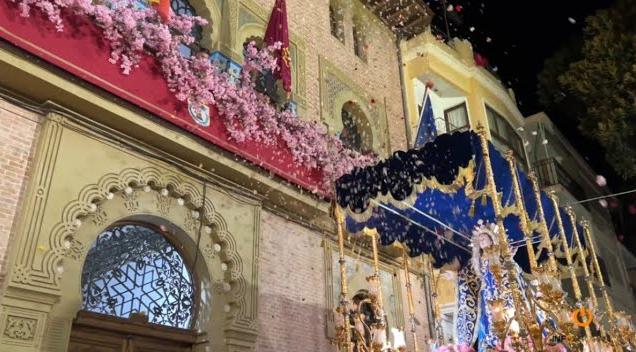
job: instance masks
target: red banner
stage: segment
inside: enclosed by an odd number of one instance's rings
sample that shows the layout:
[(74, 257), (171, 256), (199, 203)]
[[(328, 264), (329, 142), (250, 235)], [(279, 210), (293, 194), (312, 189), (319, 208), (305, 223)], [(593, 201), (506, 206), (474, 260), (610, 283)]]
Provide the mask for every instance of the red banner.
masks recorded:
[(156, 60), (150, 56), (144, 56), (138, 68), (134, 68), (129, 75), (122, 74), (120, 67), (109, 63), (110, 53), (110, 46), (102, 36), (102, 30), (96, 26), (87, 18), (68, 13), (63, 14), (65, 28), (63, 32), (56, 32), (54, 26), (38, 10), (34, 10), (29, 18), (20, 17), (17, 5), (7, 1), (0, 1), (0, 37), (53, 64), (190, 132), (212, 143), (236, 154), (292, 182), (309, 190), (315, 190), (322, 179), (322, 171), (305, 168), (294, 161), (291, 153), (282, 140), (276, 145), (266, 145), (250, 141), (240, 143), (230, 140), (216, 109), (212, 106), (209, 110), (202, 113), (190, 113), (187, 104), (177, 100), (169, 90)]
[(277, 0), (272, 11), (264, 39), (267, 45), (274, 45), (277, 41), (282, 44), (278, 54), (278, 69), (275, 73), (275, 78), (283, 80), (283, 87), (287, 92), (291, 92), (291, 59), (289, 49), (289, 35), (286, 5), (285, 0)]

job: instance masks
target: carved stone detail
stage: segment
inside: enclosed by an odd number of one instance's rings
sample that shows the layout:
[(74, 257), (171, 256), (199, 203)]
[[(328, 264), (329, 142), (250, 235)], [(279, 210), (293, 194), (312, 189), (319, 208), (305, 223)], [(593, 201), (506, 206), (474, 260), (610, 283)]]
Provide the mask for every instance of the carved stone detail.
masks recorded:
[(184, 222), (184, 226), (186, 230), (192, 233), (198, 233), (200, 225), (200, 221), (197, 217), (196, 219), (190, 210), (186, 216), (186, 218)]
[(92, 216), (92, 221), (96, 226), (101, 227), (102, 227), (108, 223), (109, 219), (108, 214), (100, 207), (98, 207), (94, 214)]
[(122, 195), (123, 200), (124, 198), (124, 205), (129, 212), (134, 212), (138, 210), (139, 206), (139, 194), (134, 191), (130, 193), (123, 192)]
[[(73, 237), (77, 229), (77, 221), (86, 217), (99, 218), (99, 206), (95, 214), (91, 204), (102, 204), (112, 198), (112, 193), (122, 192), (132, 184), (141, 186), (152, 185), (153, 190), (170, 188), (171, 192), (166, 197), (157, 192), (157, 208), (159, 212), (167, 214), (174, 197), (189, 198), (196, 208), (205, 208), (205, 224), (212, 224), (216, 231), (212, 235), (214, 242), (223, 244), (222, 259), (231, 268), (227, 274), (232, 280), (232, 290), (227, 293), (229, 302), (236, 302), (238, 309), (233, 313), (234, 326), (238, 328), (255, 328), (256, 312), (247, 311), (246, 295), (248, 290), (243, 268), (243, 261), (239, 254), (234, 236), (229, 233), (226, 222), (216, 210), (211, 200), (206, 198), (206, 204), (201, 204), (203, 199), (200, 187), (185, 180), (180, 176), (155, 167), (149, 167), (143, 169), (129, 168), (117, 173), (106, 174), (95, 184), (88, 185), (80, 190), (78, 199), (68, 203), (62, 211), (62, 221), (54, 226), (48, 239), (50, 248), (46, 250), (41, 271), (18, 264), (14, 268), (12, 277), (13, 283), (28, 284), (48, 289), (55, 293), (60, 291), (60, 275), (56, 275), (57, 262), (67, 256), (69, 250), (64, 245), (65, 239)], [(190, 212), (186, 221), (188, 231), (198, 232), (199, 221)], [(104, 214), (102, 222), (107, 218)]]
[(157, 209), (159, 213), (165, 216), (170, 212), (170, 209), (172, 205), (172, 198), (165, 196), (164, 196), (157, 192), (156, 197), (156, 201)]
[(12, 316), (8, 316), (5, 326), (4, 335), (9, 338), (19, 340), (30, 341), (34, 339), (36, 329), (37, 321), (36, 319), (22, 317)]
[(16, 264), (13, 269), (12, 274), (12, 280), (18, 283), (23, 284), (29, 284), (31, 283), (30, 276), (30, 270), (23, 265), (21, 264)]
[(84, 244), (78, 240), (74, 239), (73, 239), (71, 243), (71, 246), (68, 251), (67, 256), (71, 259), (78, 261), (83, 255), (86, 249), (85, 248)]
[(215, 250), (214, 249), (214, 245), (213, 243), (209, 243), (205, 246), (204, 251), (204, 253), (207, 259), (211, 260), (216, 258), (217, 255)]

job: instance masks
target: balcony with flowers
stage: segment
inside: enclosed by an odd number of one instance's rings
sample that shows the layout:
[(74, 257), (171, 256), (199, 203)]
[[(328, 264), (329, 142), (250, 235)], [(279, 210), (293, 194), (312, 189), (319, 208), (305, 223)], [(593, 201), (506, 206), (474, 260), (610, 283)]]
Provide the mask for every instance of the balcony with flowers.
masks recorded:
[(133, 0), (89, 1), (83, 0), (15, 0), (0, 3), (0, 37), (42, 60), (149, 112), (154, 115), (299, 186), (320, 195), (329, 195), (332, 181), (356, 166), (365, 166), (375, 158), (346, 148), (338, 138), (329, 134), (320, 123), (304, 120), (297, 116), (293, 101), (283, 106), (272, 105), (271, 96), (259, 88), (259, 77), (276, 70), (279, 63), (280, 43), (264, 46), (251, 41), (245, 47), (245, 61), (240, 64), (219, 53), (211, 53), (195, 44), (200, 29), (208, 23), (185, 10), (174, 9), (168, 18), (163, 18), (144, 2)]

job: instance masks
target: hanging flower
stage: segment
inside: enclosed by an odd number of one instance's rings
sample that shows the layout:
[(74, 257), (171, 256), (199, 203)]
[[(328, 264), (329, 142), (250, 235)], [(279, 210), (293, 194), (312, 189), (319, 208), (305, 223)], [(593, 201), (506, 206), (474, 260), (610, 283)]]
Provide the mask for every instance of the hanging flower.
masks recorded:
[(375, 162), (376, 155), (364, 155), (345, 148), (339, 139), (328, 134), (326, 130), (315, 122), (306, 122), (290, 111), (278, 112), (269, 102), (268, 97), (256, 91), (251, 78), (251, 73), (273, 70), (277, 67), (276, 51), (282, 46), (280, 42), (259, 51), (253, 42), (246, 47), (246, 58), (237, 84), (228, 74), (220, 71), (212, 65), (207, 55), (199, 54), (189, 58), (184, 57), (179, 50), (182, 45), (189, 45), (195, 41), (191, 34), (193, 26), (202, 26), (207, 23), (203, 18), (184, 15), (172, 15), (169, 23), (164, 23), (153, 8), (139, 9), (135, 0), (110, 0), (107, 6), (96, 4), (89, 0), (10, 0), (18, 3), (21, 17), (29, 17), (33, 8), (41, 10), (55, 26), (57, 31), (64, 31), (64, 25), (61, 16), (61, 10), (68, 9), (77, 15), (89, 17), (103, 32), (104, 38), (109, 42), (111, 51), (109, 62), (119, 65), (123, 74), (128, 74), (137, 67), (144, 54), (149, 53), (155, 57), (161, 68), (169, 89), (178, 100), (203, 105), (213, 105), (217, 108), (229, 136), (238, 143), (252, 141), (274, 146), (281, 139), (291, 153), (295, 162), (309, 168), (323, 170), (323, 179), (319, 187), (324, 191), (330, 191), (334, 181), (354, 168), (367, 166)]

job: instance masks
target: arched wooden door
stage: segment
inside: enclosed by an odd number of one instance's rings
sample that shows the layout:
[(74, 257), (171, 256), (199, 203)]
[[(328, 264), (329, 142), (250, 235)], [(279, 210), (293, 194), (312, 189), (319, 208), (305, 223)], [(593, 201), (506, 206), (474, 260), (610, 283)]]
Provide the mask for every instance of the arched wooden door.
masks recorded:
[(197, 346), (207, 342), (204, 335), (198, 334), (194, 328), (196, 297), (195, 280), (185, 259), (166, 235), (160, 230), (148, 225), (133, 223), (120, 223), (109, 228), (100, 234), (88, 253), (82, 272), (82, 286), (83, 308), (74, 321), (69, 344), (69, 352), (194, 352)]

